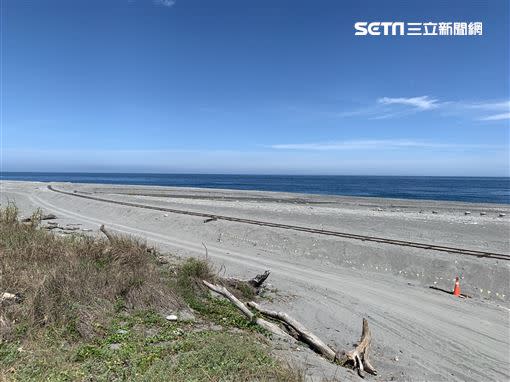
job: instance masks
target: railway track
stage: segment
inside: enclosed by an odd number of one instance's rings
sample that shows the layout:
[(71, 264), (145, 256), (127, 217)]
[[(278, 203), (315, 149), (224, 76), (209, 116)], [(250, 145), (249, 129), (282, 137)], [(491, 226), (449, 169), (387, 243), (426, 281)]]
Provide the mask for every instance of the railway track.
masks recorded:
[(443, 252), (482, 258), (487, 258), (510, 261), (510, 255), (498, 253), (445, 246), (393, 239), (334, 231), (301, 226), (284, 224), (220, 215), (190, 211), (146, 205), (137, 203), (119, 201), (82, 194), (76, 192), (72, 192), (55, 189), (52, 185), (48, 185), (48, 189), (54, 192), (77, 197), (119, 205), (173, 213), (177, 214), (193, 216), (214, 220), (221, 220), (283, 229), (344, 238), (388, 244)]

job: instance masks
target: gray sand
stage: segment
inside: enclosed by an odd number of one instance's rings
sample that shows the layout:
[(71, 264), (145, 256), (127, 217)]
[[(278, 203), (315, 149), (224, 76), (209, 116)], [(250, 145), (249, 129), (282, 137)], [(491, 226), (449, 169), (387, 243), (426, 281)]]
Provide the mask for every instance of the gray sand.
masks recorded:
[[(373, 362), (380, 374), (370, 380), (458, 380), (469, 381), (510, 379), (509, 360), (510, 355), (509, 300), (510, 291), (509, 262), (312, 234), (224, 221), (203, 222), (202, 218), (117, 205), (59, 194), (48, 190), (45, 183), (3, 181), (1, 185), (1, 202), (15, 201), (26, 216), (39, 207), (58, 216), (59, 225), (79, 224), (80, 229), (96, 231), (102, 222), (112, 230), (141, 237), (163, 249), (181, 256), (204, 256), (204, 243), (214, 264), (229, 275), (248, 276), (265, 269), (273, 271), (269, 281), (278, 291), (268, 306), (288, 312), (336, 348), (350, 349), (360, 336), (362, 316), (368, 318), (373, 332)], [(510, 206), (503, 205), (301, 195), (281, 193), (129, 186), (92, 185), (61, 183), (53, 185), (59, 189), (93, 194), (105, 198), (151, 205), (291, 224), (376, 236), (510, 254)], [(317, 377), (335, 375), (345, 380), (358, 380), (355, 375), (344, 369), (332, 366), (300, 345), (291, 358), (305, 364), (310, 374)], [(460, 299), (428, 287), (433, 286), (451, 290), (456, 275), (461, 276), (462, 291), (473, 298)]]

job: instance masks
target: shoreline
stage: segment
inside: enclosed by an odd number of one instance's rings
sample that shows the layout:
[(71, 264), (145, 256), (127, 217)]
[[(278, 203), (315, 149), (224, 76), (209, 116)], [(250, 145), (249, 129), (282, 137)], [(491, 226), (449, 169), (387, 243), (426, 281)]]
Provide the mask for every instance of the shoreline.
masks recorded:
[(470, 208), (477, 207), (481, 208), (510, 210), (510, 203), (483, 202), (435, 199), (409, 198), (398, 198), (378, 196), (339, 195), (335, 194), (302, 193), (298, 192), (260, 190), (250, 189), (242, 189), (207, 187), (172, 186), (160, 185), (134, 184), (114, 183), (103, 183), (60, 181), (7, 180), (1, 179), (0, 184), (14, 182), (22, 184), (27, 183), (49, 185), (62, 185), (88, 187), (109, 187), (119, 189), (144, 189), (144, 188), (171, 192), (176, 191), (196, 193), (196, 195), (171, 195), (175, 198), (201, 198), (200, 193), (205, 194), (223, 193), (234, 194), (239, 194), (239, 199), (244, 195), (255, 194), (255, 196), (262, 196), (273, 197), (274, 200), (282, 200), (289, 199), (293, 197), (298, 201), (302, 201), (308, 203), (330, 203), (349, 204), (358, 203), (358, 205), (375, 206), (382, 204), (392, 208), (418, 207), (419, 204), (424, 208), (441, 207), (444, 203), (444, 207), (457, 208)]
[(138, 187), (151, 186), (155, 187), (202, 188), (213, 190), (251, 191), (295, 193), (308, 195), (391, 199), (404, 200), (447, 201), (465, 203), (476, 203), (510, 205), (510, 177), (449, 177), (407, 176), (331, 176), (307, 175), (291, 176), (265, 175), (165, 174), (102, 173), (18, 173), (4, 174), (0, 178), (4, 181), (30, 181), (115, 185)]

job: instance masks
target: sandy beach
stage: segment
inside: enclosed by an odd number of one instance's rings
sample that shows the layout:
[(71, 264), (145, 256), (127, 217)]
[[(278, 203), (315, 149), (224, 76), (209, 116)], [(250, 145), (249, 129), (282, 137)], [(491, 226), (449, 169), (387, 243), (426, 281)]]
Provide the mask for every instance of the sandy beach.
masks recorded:
[[(88, 199), (51, 191), (46, 183), (3, 181), (1, 185), (1, 203), (15, 202), (23, 215), (28, 216), (37, 208), (57, 216), (56, 222), (64, 229), (53, 230), (60, 235), (75, 232), (96, 234), (101, 223), (113, 231), (140, 237), (164, 251), (181, 256), (205, 256), (205, 245), (209, 257), (216, 267), (229, 275), (248, 276), (266, 269), (271, 270), (270, 283), (276, 291), (272, 299), (263, 303), (270, 307), (288, 312), (330, 343), (347, 349), (359, 338), (362, 317), (369, 319), (374, 337), (372, 358), (380, 374), (375, 380), (448, 380), (471, 381), (488, 380), (501, 381), (510, 379), (509, 357), (510, 341), (509, 331), (510, 261), (476, 257), (424, 249), (322, 235), (222, 220), (204, 222), (203, 218)], [(307, 195), (281, 193), (140, 186), (121, 186), (89, 184), (51, 183), (55, 189), (72, 193), (149, 206), (267, 221), (335, 231), (505, 254), (510, 254), (510, 206), (506, 205)], [(340, 370), (301, 348), (301, 360), (320, 374), (342, 373), (348, 378), (348, 371)], [(460, 276), (462, 292), (471, 298), (458, 298), (429, 287), (451, 290), (455, 276)]]

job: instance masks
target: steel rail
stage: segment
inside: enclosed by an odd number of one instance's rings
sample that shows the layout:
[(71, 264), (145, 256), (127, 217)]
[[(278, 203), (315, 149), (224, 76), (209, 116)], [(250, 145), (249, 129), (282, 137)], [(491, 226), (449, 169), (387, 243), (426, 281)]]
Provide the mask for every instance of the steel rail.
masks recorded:
[(216, 220), (222, 220), (262, 226), (298, 231), (365, 241), (417, 248), (477, 257), (489, 258), (510, 261), (510, 255), (498, 253), (475, 250), (446, 246), (386, 238), (348, 233), (314, 228), (302, 226), (292, 225), (234, 217), (176, 209), (139, 204), (140, 203), (125, 202), (82, 194), (75, 192), (64, 191), (56, 189), (51, 185), (47, 185), (48, 189), (54, 192), (77, 197), (120, 205), (139, 208), (168, 212), (178, 214), (194, 216)]

